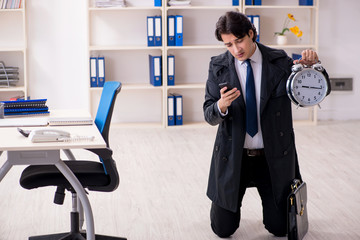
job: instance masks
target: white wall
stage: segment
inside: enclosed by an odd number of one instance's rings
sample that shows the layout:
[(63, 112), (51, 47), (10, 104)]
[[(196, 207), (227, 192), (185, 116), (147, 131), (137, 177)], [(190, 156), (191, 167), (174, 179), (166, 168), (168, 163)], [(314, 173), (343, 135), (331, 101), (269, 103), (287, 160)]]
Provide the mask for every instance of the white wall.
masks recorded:
[[(78, 108), (88, 108), (87, 55), (87, 23), (86, 0), (27, 0), (28, 48), (28, 75), (30, 96), (34, 98), (48, 98), (48, 104), (51, 109)], [(359, 86), (360, 72), (360, 49), (357, 45), (360, 35), (356, 25), (360, 22), (360, 1), (356, 0), (339, 1), (335, 0), (320, 0), (319, 33), (319, 53), (321, 61), (331, 76), (342, 77), (353, 77), (354, 88), (353, 92), (333, 92), (322, 104), (322, 108), (319, 112), (319, 119), (324, 120), (332, 119), (336, 120), (351, 119), (360, 119), (360, 90)]]
[(28, 40), (28, 67), (29, 93), (32, 98), (47, 98), (49, 109), (87, 108), (88, 104), (88, 86), (85, 80), (87, 72), (87, 60), (86, 56), (87, 46), (87, 17), (86, 0), (27, 0), (26, 4)]
[(359, 48), (360, 33), (357, 26), (360, 21), (360, 1), (356, 0), (347, 0), (343, 1), (331, 0), (321, 0), (320, 4), (319, 29), (319, 50), (320, 58), (330, 75), (336, 77), (353, 77), (353, 92), (333, 92), (322, 105), (323, 109), (319, 111), (319, 119), (359, 119), (360, 117), (360, 64), (360, 46)]

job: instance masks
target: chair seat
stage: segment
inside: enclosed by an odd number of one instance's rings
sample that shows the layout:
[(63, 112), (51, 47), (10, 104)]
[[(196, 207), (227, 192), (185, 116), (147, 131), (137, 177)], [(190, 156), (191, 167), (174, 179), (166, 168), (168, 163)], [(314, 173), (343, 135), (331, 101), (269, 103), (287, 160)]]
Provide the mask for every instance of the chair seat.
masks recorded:
[[(69, 182), (56, 167), (55, 165), (33, 165), (26, 168), (22, 173), (20, 180), (20, 184), (23, 188), (27, 189), (31, 189), (48, 186), (61, 186), (71, 191), (73, 190)], [(99, 187), (105, 186), (109, 184), (110, 180), (109, 176), (105, 174), (103, 165), (99, 162), (91, 161), (78, 160), (74, 161), (63, 161), (70, 169), (73, 172), (84, 188), (95, 189)]]

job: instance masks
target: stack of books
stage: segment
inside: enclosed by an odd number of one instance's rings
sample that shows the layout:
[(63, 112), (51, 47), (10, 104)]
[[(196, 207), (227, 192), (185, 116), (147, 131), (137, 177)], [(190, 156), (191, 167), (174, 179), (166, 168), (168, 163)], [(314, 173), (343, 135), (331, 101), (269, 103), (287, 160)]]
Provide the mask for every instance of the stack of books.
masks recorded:
[(0, 9), (16, 9), (21, 8), (21, 0), (0, 0)]
[(95, 3), (95, 7), (105, 8), (110, 7), (126, 7), (126, 0), (96, 0)]
[(15, 86), (18, 83), (19, 79), (19, 68), (17, 67), (6, 67), (4, 63), (5, 62), (0, 62), (0, 86), (5, 87)]
[(4, 105), (4, 116), (12, 116), (23, 115), (44, 114), (48, 114), (49, 112), (48, 108), (46, 104), (47, 99), (35, 99), (31, 100), (27, 100), (7, 101), (3, 101)]

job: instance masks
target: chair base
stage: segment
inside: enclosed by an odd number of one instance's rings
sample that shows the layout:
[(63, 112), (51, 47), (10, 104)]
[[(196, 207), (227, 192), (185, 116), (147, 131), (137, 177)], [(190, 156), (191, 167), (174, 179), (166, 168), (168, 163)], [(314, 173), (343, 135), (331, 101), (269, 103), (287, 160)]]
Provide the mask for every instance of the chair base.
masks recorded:
[[(59, 234), (55, 234), (38, 236), (29, 237), (29, 240), (86, 240), (86, 233), (57, 233)], [(101, 235), (96, 234), (95, 237), (96, 240), (127, 240), (126, 238), (116, 237)]]
[[(65, 233), (61, 233), (46, 235), (37, 236), (29, 237), (29, 240), (86, 240), (86, 232), (84, 231), (80, 231), (79, 224), (79, 213), (77, 212), (71, 212), (71, 232)], [(126, 240), (126, 238), (114, 237), (102, 235), (95, 234), (95, 240)]]

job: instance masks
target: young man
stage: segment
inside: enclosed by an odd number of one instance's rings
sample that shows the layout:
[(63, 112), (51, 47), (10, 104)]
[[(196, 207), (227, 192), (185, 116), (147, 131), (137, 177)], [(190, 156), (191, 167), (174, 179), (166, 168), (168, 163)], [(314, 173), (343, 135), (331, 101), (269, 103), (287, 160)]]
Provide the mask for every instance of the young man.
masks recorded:
[[(257, 33), (255, 28), (244, 14), (237, 12), (228, 12), (218, 20), (215, 33), (218, 40), (223, 41), (228, 51), (211, 59), (208, 79), (206, 85), (205, 101), (203, 107), (205, 119), (210, 125), (219, 125), (213, 151), (207, 194), (212, 201), (212, 205), (210, 213), (212, 230), (220, 237), (230, 237), (240, 225), (242, 199), (247, 187), (256, 187), (262, 200), (263, 214), (263, 222), (267, 230), (276, 236), (285, 236), (287, 232), (287, 205), (286, 200), (290, 190), (290, 184), (294, 178), (301, 179), (295, 146), (292, 119), (291, 102), (286, 93), (286, 82), (291, 72), (291, 68), (294, 62), (283, 50), (272, 49), (256, 42)], [(318, 62), (317, 53), (311, 50), (304, 50), (300, 63), (311, 65)], [(228, 82), (230, 90), (226, 87), (220, 88), (218, 84)]]

